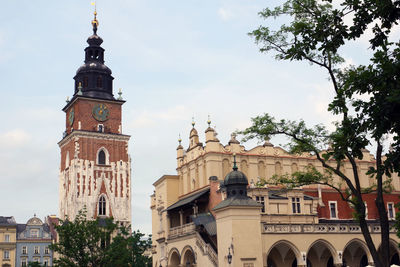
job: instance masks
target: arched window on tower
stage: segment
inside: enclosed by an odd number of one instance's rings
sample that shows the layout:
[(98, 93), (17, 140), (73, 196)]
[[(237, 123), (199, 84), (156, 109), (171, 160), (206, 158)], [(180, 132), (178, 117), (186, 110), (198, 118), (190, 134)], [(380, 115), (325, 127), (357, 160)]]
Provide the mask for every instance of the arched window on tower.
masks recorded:
[(98, 215), (101, 216), (105, 216), (106, 214), (106, 198), (103, 196), (102, 195), (99, 199), (98, 208)]
[(96, 78), (98, 79), (97, 80), (96, 85), (98, 88), (102, 88), (103, 87), (102, 84), (102, 77), (100, 76)]
[(109, 165), (109, 158), (110, 154), (109, 153), (105, 147), (100, 147), (97, 152), (96, 159), (96, 164), (101, 165)]
[(83, 80), (83, 86), (84, 88), (88, 87), (88, 77), (84, 77)]
[(106, 164), (106, 155), (104, 151), (105, 150), (100, 150), (98, 154), (98, 164), (104, 164), (102, 165)]

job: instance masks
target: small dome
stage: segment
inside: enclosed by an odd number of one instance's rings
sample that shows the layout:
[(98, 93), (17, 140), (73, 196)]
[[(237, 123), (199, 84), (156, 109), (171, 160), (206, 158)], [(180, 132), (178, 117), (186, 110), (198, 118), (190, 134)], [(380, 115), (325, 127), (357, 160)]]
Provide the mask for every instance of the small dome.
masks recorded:
[(183, 147), (180, 143), (177, 148), (177, 150), (183, 149)]
[(224, 184), (225, 186), (230, 185), (248, 185), (248, 180), (244, 173), (234, 168), (234, 170), (227, 174), (224, 180)]
[(91, 35), (87, 40), (87, 43), (91, 46), (99, 46), (103, 43), (103, 39), (99, 36), (96, 34)]
[(190, 130), (190, 137), (197, 136), (198, 136), (198, 133), (196, 129), (195, 128), (192, 128), (191, 132)]
[(27, 221), (27, 225), (42, 225), (43, 223), (40, 219), (35, 216), (33, 217)]

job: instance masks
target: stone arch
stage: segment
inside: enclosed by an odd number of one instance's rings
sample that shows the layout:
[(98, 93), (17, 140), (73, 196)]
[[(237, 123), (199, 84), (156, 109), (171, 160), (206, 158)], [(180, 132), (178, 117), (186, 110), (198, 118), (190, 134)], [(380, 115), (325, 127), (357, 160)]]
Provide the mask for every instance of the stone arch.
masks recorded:
[(246, 160), (242, 160), (240, 164), (240, 171), (244, 173), (247, 177), (248, 175), (248, 165)]
[(181, 259), (181, 256), (178, 249), (174, 247), (169, 251), (168, 262), (168, 266), (175, 267), (181, 266), (180, 265)]
[[(400, 250), (398, 246), (398, 244), (395, 240), (391, 239), (389, 239), (389, 243), (390, 259), (391, 262), (389, 263), (393, 264), (400, 265)], [(380, 244), (378, 249), (378, 253), (380, 252), (381, 248), (381, 244)]]
[[(100, 147), (102, 148), (99, 148), (96, 154), (96, 164), (110, 165), (109, 164), (109, 154), (108, 150), (104, 147)], [(103, 152), (104, 154), (104, 161), (103, 158)]]
[(292, 174), (298, 171), (298, 167), (297, 163), (292, 163), (291, 166), (291, 170)]
[[(196, 262), (196, 255), (193, 249), (190, 245), (186, 245), (182, 250), (181, 255), (181, 259), (183, 267), (184, 266), (188, 266), (192, 267), (195, 266)], [(189, 262), (190, 264), (188, 265), (187, 263)]]
[(301, 254), (298, 248), (294, 244), (289, 241), (285, 240), (279, 240), (271, 246), (266, 255), (267, 263), (267, 267), (292, 267), (293, 261), (301, 262)]
[(264, 161), (261, 161), (261, 159), (258, 163), (258, 177), (263, 178), (265, 179), (266, 177), (266, 170)]
[(225, 177), (230, 171), (230, 165), (229, 160), (225, 158), (225, 160), (224, 158), (222, 162), (223, 178), (225, 178)]
[(311, 266), (325, 266), (330, 267), (335, 265), (336, 264), (340, 264), (340, 261), (336, 250), (332, 244), (327, 241), (323, 239), (319, 239), (315, 241), (309, 246), (306, 256), (307, 260), (311, 263)]
[(275, 174), (279, 176), (280, 175), (282, 175), (282, 164), (280, 162), (276, 162), (275, 165)]
[[(346, 264), (346, 266), (367, 266), (369, 262), (373, 263), (373, 260), (368, 248), (366, 244), (363, 240), (356, 238), (354, 238), (347, 243), (343, 249), (342, 254), (342, 258), (343, 264)], [(365, 257), (367, 262), (363, 262)]]

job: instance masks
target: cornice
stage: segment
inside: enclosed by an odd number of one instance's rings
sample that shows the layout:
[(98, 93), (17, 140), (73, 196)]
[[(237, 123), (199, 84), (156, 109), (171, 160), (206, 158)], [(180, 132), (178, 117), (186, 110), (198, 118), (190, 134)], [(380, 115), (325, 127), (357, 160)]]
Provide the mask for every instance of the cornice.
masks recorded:
[(80, 130), (74, 130), (74, 131), (65, 137), (60, 141), (58, 143), (59, 146), (62, 147), (72, 139), (76, 137), (79, 138), (83, 137), (84, 138), (92, 138), (106, 140), (114, 140), (125, 141), (129, 141), (130, 137), (130, 135), (119, 134), (115, 134), (96, 132)]
[(114, 99), (116, 100), (98, 98), (94, 98), (82, 96), (74, 95), (72, 99), (66, 104), (62, 110), (65, 111), (74, 103), (79, 99), (86, 100), (94, 101), (99, 102), (112, 103), (116, 103), (121, 105), (125, 103), (127, 101), (121, 100)]

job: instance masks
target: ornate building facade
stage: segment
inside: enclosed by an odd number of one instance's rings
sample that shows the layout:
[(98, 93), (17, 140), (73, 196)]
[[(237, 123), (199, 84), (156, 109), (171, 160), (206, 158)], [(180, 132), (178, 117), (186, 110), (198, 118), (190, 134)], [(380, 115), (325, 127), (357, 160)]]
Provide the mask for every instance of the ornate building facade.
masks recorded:
[(123, 134), (121, 121), (122, 117), (122, 106), (125, 101), (121, 98), (122, 93), (116, 98), (113, 93), (113, 79), (111, 70), (104, 63), (104, 50), (101, 46), (103, 40), (97, 34), (98, 21), (95, 17), (92, 22), (93, 34), (87, 40), (89, 46), (85, 48), (85, 57), (84, 64), (78, 69), (74, 78), (75, 83), (73, 96), (63, 109), (66, 114), (66, 128), (63, 139), (58, 143), (61, 150), (61, 159), (59, 181), (59, 214), (61, 219), (74, 219), (80, 210), (86, 209), (88, 219), (106, 216), (112, 216), (117, 221), (126, 225), (131, 225), (131, 162), (128, 153), (128, 144), (130, 136)]
[[(309, 154), (293, 155), (267, 141), (262, 145), (249, 149), (241, 145), (234, 134), (227, 145), (221, 144), (214, 129), (209, 126), (205, 132), (205, 144), (200, 142), (198, 133), (194, 126), (189, 135), (189, 146), (184, 150), (180, 139), (177, 151), (177, 175), (164, 175), (154, 183), (154, 193), (151, 198), (153, 237), (153, 266), (203, 266), (278, 267), (307, 266), (314, 267), (349, 266), (354, 267), (374, 265), (357, 222), (353, 218), (353, 208), (343, 201), (338, 193), (326, 186), (306, 186), (285, 192), (278, 187), (265, 185), (263, 181), (275, 175), (290, 174), (312, 165), (318, 170), (324, 170), (315, 156)], [(377, 211), (374, 204), (375, 194), (366, 194), (367, 217), (371, 234), (376, 246), (380, 246), (380, 230)], [(389, 218), (394, 221), (396, 209), (394, 204), (398, 202), (400, 192), (400, 181), (398, 175), (392, 175), (393, 192), (384, 196)], [(370, 187), (374, 181), (365, 174), (370, 165), (374, 164), (375, 158), (365, 149), (364, 159), (357, 162), (361, 175), (362, 187)], [(390, 235), (391, 241), (390, 251), (392, 264), (399, 264), (399, 240), (392, 228)], [(351, 177), (352, 173), (350, 163), (346, 162), (341, 169)]]
[(29, 262), (37, 262), (45, 266), (53, 266), (53, 252), (49, 249), (49, 245), (51, 245), (53, 240), (51, 231), (50, 227), (47, 223), (43, 223), (40, 219), (35, 216), (28, 220), (26, 224), (18, 224), (17, 227), (16, 259), (16, 266), (21, 267), (27, 267)]
[(6, 217), (4, 216), (0, 216), (0, 267), (13, 267), (17, 265), (15, 265), (16, 251), (16, 234), (17, 224), (13, 216)]

